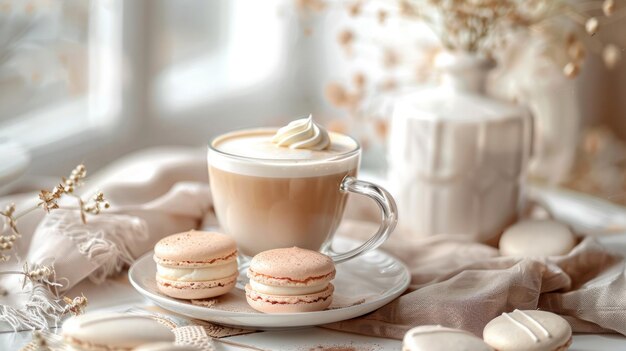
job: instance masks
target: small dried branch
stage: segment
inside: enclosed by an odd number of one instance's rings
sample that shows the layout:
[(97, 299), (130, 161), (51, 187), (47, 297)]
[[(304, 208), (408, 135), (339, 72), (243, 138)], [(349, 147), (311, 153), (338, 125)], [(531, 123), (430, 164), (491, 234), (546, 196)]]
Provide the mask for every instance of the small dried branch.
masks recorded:
[(52, 191), (45, 190), (41, 190), (39, 197), (40, 201), (38, 205), (42, 207), (47, 212), (53, 209), (59, 208), (58, 201), (63, 194), (72, 194), (76, 188), (81, 186), (83, 183), (83, 179), (87, 176), (85, 165), (79, 165), (73, 170), (68, 178), (62, 178), (62, 183), (53, 188)]
[(86, 307), (88, 303), (88, 300), (82, 293), (81, 296), (74, 297), (73, 299), (65, 296), (64, 295), (63, 300), (66, 304), (62, 313), (62, 315), (71, 314), (75, 316), (78, 315), (83, 314)]
[[(0, 211), (0, 216), (4, 217), (4, 227), (0, 233), (0, 262), (9, 260), (11, 256), (2, 252), (11, 252), (20, 236), (17, 225), (18, 219), (35, 210), (41, 208), (47, 213), (60, 207), (58, 202), (64, 196), (70, 196), (76, 198), (79, 206), (77, 208), (80, 212), (81, 219), (83, 223), (87, 222), (87, 214), (98, 215), (102, 210), (110, 207), (109, 203), (106, 201), (102, 192), (98, 192), (86, 201), (74, 193), (76, 188), (82, 186), (87, 175), (87, 171), (85, 166), (81, 164), (72, 170), (67, 178), (63, 177), (61, 183), (56, 186), (51, 190), (41, 190), (38, 196), (39, 201), (36, 205), (21, 212), (17, 212), (15, 204), (8, 205), (4, 211)], [(5, 233), (10, 230), (11, 233)]]
[(62, 287), (62, 284), (56, 282), (55, 279), (56, 275), (54, 269), (51, 265), (36, 265), (31, 268), (26, 261), (23, 266), (23, 270), (24, 278), (22, 287), (22, 291), (26, 286), (28, 284), (42, 284), (48, 287), (55, 292), (57, 287)]
[[(72, 298), (60, 296), (59, 291), (65, 285), (61, 282), (66, 278), (57, 279), (53, 265), (40, 264), (31, 266), (25, 261), (22, 271), (0, 271), (0, 275), (22, 275), (23, 279), (21, 290), (30, 289), (31, 296), (23, 308), (19, 309), (9, 305), (0, 305), (0, 321), (6, 322), (16, 330), (20, 328), (45, 329), (52, 323), (56, 325), (62, 316), (70, 314), (75, 315), (83, 313), (88, 301), (84, 295)], [(87, 174), (85, 166), (81, 164), (74, 168), (68, 178), (62, 178), (62, 182), (50, 190), (41, 190), (38, 196), (38, 203), (34, 206), (18, 212), (15, 204), (9, 204), (0, 214), (3, 220), (2, 232), (0, 230), (0, 262), (9, 260), (11, 256), (5, 253), (14, 250), (16, 241), (21, 237), (18, 227), (18, 219), (40, 208), (47, 213), (56, 209), (60, 208), (59, 200), (65, 196), (70, 196), (76, 198), (79, 205), (77, 209), (81, 215), (82, 222), (86, 223), (86, 214), (98, 215), (103, 209), (110, 207), (102, 192), (98, 192), (86, 201), (74, 193), (76, 188), (81, 187)], [(40, 334), (34, 334), (34, 340), (38, 349), (44, 350), (48, 347), (45, 343), (45, 339), (37, 336)], [(0, 294), (5, 295), (10, 292), (0, 287)]]
[(47, 328), (50, 320), (54, 321), (55, 326), (62, 316), (70, 314), (74, 315), (83, 314), (88, 302), (87, 298), (83, 295), (72, 298), (59, 295), (59, 288), (63, 287), (62, 280), (57, 280), (55, 270), (53, 265), (35, 265), (31, 266), (26, 262), (23, 267), (23, 271), (0, 271), (0, 275), (22, 275), (24, 278), (22, 288), (23, 291), (27, 286), (31, 287), (31, 295), (24, 307), (20, 309), (10, 306), (4, 305), (0, 305), (0, 321), (4, 321), (8, 323), (15, 329), (21, 328), (42, 329)]
[(62, 284), (56, 282), (54, 268), (50, 265), (36, 265), (31, 268), (27, 262), (25, 262), (22, 271), (0, 271), (0, 275), (23, 275), (24, 279), (22, 285), (22, 290), (28, 285), (32, 284), (33, 285), (38, 284), (47, 287), (51, 291), (56, 292), (56, 288), (62, 287)]
[(13, 232), (15, 234), (19, 234), (17, 227), (17, 220), (14, 215), (16, 208), (14, 203), (12, 203), (5, 208), (5, 211), (0, 211), (0, 215), (6, 217), (6, 223), (10, 228)]
[(102, 209), (108, 209), (111, 205), (106, 201), (102, 192), (99, 191), (89, 199), (86, 203), (81, 200), (80, 204), (81, 206), (81, 217), (84, 223), (86, 223), (85, 215), (86, 213), (96, 215), (100, 213)]

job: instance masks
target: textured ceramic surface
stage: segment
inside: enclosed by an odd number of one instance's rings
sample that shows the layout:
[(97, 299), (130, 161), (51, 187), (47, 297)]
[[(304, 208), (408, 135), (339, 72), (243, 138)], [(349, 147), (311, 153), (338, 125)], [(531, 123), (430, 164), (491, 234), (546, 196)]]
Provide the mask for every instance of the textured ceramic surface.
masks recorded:
[[(206, 300), (207, 307), (193, 304), (187, 301), (167, 297), (158, 291), (155, 280), (156, 267), (150, 252), (135, 262), (129, 270), (129, 279), (133, 286), (143, 295), (165, 309), (187, 316), (228, 325), (260, 329), (286, 328), (318, 325), (350, 319), (370, 312), (379, 308), (393, 300), (406, 290), (410, 281), (410, 276), (406, 266), (393, 257), (379, 250), (375, 250), (336, 266), (337, 274), (333, 282), (335, 289), (334, 298), (329, 310), (314, 312), (283, 314), (263, 314), (255, 311), (247, 305), (244, 292), (239, 288), (215, 300)], [(334, 249), (344, 250), (356, 247), (359, 243), (339, 237), (334, 240)]]

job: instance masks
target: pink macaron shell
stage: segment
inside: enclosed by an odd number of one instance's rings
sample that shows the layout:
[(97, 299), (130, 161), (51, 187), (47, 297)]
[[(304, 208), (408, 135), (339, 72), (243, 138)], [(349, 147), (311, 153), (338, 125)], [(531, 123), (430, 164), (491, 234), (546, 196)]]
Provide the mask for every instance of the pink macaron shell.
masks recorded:
[(198, 281), (194, 282), (169, 280), (158, 276), (156, 278), (158, 289), (164, 294), (168, 296), (180, 299), (198, 299), (209, 298), (219, 296), (227, 293), (235, 287), (238, 275), (238, 273), (229, 277), (208, 281)]
[(259, 253), (252, 260), (248, 272), (248, 277), (264, 284), (276, 286), (304, 286), (317, 285), (324, 281), (329, 281), (333, 279), (336, 273), (334, 263), (328, 256), (315, 251), (294, 247), (290, 248), (283, 248), (270, 250)]
[(174, 234), (162, 239), (155, 245), (154, 254), (154, 258), (157, 263), (168, 266), (194, 267), (207, 266), (215, 264), (222, 264), (228, 261), (235, 260), (237, 255), (237, 249), (235, 241), (229, 236), (215, 232), (193, 231)]
[(245, 288), (246, 294), (246, 299), (249, 305), (256, 310), (265, 313), (286, 313), (309, 312), (320, 311), (326, 309), (332, 302), (332, 295), (335, 287), (331, 284), (324, 290), (314, 294), (290, 296), (283, 296), (263, 294), (253, 290), (248, 283)]

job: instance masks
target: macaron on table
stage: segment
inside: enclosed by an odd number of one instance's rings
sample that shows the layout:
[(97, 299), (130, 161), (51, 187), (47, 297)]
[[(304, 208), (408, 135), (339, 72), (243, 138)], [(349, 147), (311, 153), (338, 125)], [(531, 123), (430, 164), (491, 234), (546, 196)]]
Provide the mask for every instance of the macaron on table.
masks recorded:
[(569, 323), (564, 319), (556, 314), (544, 311), (534, 310), (515, 310), (509, 313), (504, 313), (487, 324), (483, 331), (483, 337), (486, 342), (497, 350), (502, 351), (519, 351), (523, 350), (532, 351), (566, 351), (572, 342), (572, 332)]
[(173, 334), (167, 327), (153, 319), (145, 316), (131, 315), (116, 313), (102, 313), (98, 314), (88, 314), (70, 318), (63, 324), (62, 337), (66, 343), (78, 350), (128, 350), (147, 343), (166, 342), (172, 343), (175, 339)]
[(576, 244), (576, 238), (569, 228), (564, 224), (555, 220), (545, 219), (540, 220), (524, 220), (520, 221), (506, 229), (501, 238), (499, 244), (499, 249), (502, 256), (540, 257), (564, 255), (573, 249)]
[(494, 351), (494, 349), (487, 344), (481, 339), (466, 331), (450, 328), (443, 327), (439, 325), (426, 325), (413, 328), (406, 333), (403, 342), (403, 347), (402, 351)]
[(437, 325), (428, 325), (416, 327), (408, 331), (404, 336), (402, 351), (566, 351), (571, 344), (572, 340), (572, 332), (569, 323), (561, 317), (553, 313), (536, 310), (529, 310), (523, 311), (517, 309), (509, 313), (504, 313), (491, 321), (485, 326), (482, 339), (473, 334), (463, 330), (444, 327)]

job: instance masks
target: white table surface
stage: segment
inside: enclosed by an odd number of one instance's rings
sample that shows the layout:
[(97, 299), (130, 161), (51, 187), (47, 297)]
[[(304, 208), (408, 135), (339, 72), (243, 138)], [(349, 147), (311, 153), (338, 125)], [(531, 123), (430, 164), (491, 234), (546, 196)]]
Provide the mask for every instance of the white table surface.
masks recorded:
[[(261, 332), (225, 338), (226, 339), (268, 350), (277, 351), (305, 351), (318, 346), (336, 346), (353, 347), (357, 350), (378, 351), (401, 351), (401, 342), (397, 340), (362, 336), (348, 333), (338, 332), (322, 328), (313, 327), (307, 328), (281, 331)], [(132, 288), (125, 277), (109, 280), (101, 285), (97, 286), (89, 282), (83, 282), (69, 292), (67, 296), (72, 296), (82, 293), (89, 297), (88, 312), (103, 310), (116, 310), (123, 311), (133, 307), (153, 305)], [(626, 350), (626, 337), (611, 334), (609, 335), (574, 335), (570, 351), (611, 351)], [(0, 350), (6, 351), (13, 350), (18, 350), (31, 339), (31, 332), (20, 332), (16, 333), (0, 333)], [(216, 349), (226, 351), (244, 350), (245, 349), (217, 343)]]

